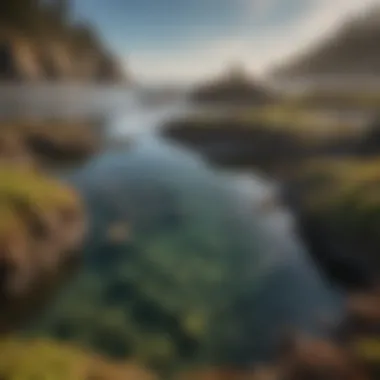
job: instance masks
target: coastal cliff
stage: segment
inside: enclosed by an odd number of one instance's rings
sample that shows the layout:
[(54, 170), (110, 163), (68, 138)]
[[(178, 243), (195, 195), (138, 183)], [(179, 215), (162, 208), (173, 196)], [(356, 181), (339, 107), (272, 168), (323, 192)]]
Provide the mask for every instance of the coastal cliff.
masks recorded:
[(83, 22), (73, 22), (70, 17), (69, 8), (67, 1), (56, 1), (44, 2), (35, 0), (19, 1), (8, 1), (1, 2), (0, 9), (0, 81), (19, 81), (24, 82), (47, 81), (65, 81), (121, 83), (126, 81), (126, 75), (117, 59), (107, 48), (91, 25)]

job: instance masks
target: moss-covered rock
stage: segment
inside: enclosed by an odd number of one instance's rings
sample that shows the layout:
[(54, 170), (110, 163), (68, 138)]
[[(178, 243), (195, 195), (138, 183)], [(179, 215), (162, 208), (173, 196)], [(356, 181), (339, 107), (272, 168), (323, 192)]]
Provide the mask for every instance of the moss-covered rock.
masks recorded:
[(332, 278), (338, 279), (343, 285), (356, 288), (374, 286), (379, 277), (380, 269), (380, 257), (378, 253), (380, 248), (380, 181), (379, 162), (378, 158), (360, 159), (320, 159), (300, 166), (292, 189), (295, 207), (299, 215), (300, 229), (307, 241), (315, 258), (329, 271)]
[(77, 194), (70, 188), (34, 171), (4, 164), (0, 169), (0, 251), (1, 277), (0, 292), (5, 302), (30, 294), (43, 280), (55, 276), (62, 266), (71, 260), (79, 250), (86, 231), (85, 216), (81, 202)]

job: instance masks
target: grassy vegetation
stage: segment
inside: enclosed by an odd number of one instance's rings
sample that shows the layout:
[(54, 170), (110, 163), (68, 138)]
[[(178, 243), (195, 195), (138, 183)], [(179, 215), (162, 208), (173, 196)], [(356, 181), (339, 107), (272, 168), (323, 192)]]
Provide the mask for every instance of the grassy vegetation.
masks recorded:
[(34, 207), (42, 212), (62, 207), (79, 207), (78, 199), (74, 191), (55, 180), (49, 178), (40, 173), (20, 168), (15, 168), (9, 165), (2, 165), (0, 168), (0, 202), (1, 206), (7, 206), (17, 210), (18, 206), (18, 202), (30, 207)]
[[(380, 173), (379, 169), (380, 161), (379, 157), (357, 159), (349, 158), (334, 159), (330, 158), (322, 158), (305, 163), (299, 166), (297, 172), (298, 206), (301, 211), (303, 223), (302, 227), (310, 240), (309, 242), (314, 248), (316, 257), (323, 257), (332, 263), (337, 259), (342, 265), (348, 262), (353, 265), (340, 280), (349, 286), (358, 281), (372, 287), (377, 280), (380, 272)], [(337, 275), (343, 275), (344, 271), (342, 268)]]
[(335, 107), (340, 108), (363, 110), (378, 110), (380, 106), (380, 93), (376, 92), (365, 92), (329, 91), (330, 92), (322, 91), (312, 91), (305, 94), (290, 97), (287, 102), (291, 105), (301, 107), (307, 107), (324, 106), (331, 109)]
[(31, 379), (48, 380), (90, 380), (94, 379), (111, 380), (151, 380), (155, 378), (153, 374), (133, 363), (122, 362), (118, 363), (93, 355), (79, 348), (60, 344), (47, 340), (24, 340), (14, 337), (0, 340), (0, 377), (5, 380), (27, 380)]
[(229, 125), (231, 130), (262, 131), (285, 133), (302, 143), (311, 145), (338, 142), (342, 139), (358, 139), (364, 131), (357, 124), (348, 122), (344, 120), (340, 120), (336, 117), (329, 117), (320, 111), (285, 100), (276, 104), (267, 105), (258, 107), (251, 107), (241, 108), (237, 110), (229, 110), (225, 113), (220, 111), (202, 113), (192, 117), (172, 123), (175, 127), (192, 130), (213, 129), (217, 132), (223, 125)]
[(242, 113), (239, 117), (248, 124), (250, 123), (253, 127), (257, 125), (266, 127), (288, 133), (298, 138), (305, 143), (322, 142), (330, 142), (335, 141), (343, 137), (356, 137), (359, 133), (358, 128), (345, 122), (332, 118), (327, 118), (317, 111), (296, 105), (289, 104), (285, 103), (263, 107)]
[(364, 360), (370, 363), (380, 363), (380, 339), (375, 337), (376, 338), (363, 338), (353, 342), (352, 348), (357, 355)]
[(50, 211), (61, 208), (71, 207), (75, 208), (79, 207), (78, 199), (75, 193), (68, 187), (39, 173), (33, 171), (25, 170), (7, 165), (8, 166), (0, 166), (0, 205), (14, 211), (16, 215), (21, 203), (24, 207), (33, 208), (41, 212)]
[(377, 210), (380, 206), (380, 157), (372, 157), (370, 158), (343, 158), (339, 159), (323, 158), (310, 161), (301, 166), (298, 177), (308, 181), (313, 181), (313, 186), (308, 194), (309, 206), (317, 210), (323, 210), (330, 209), (335, 205), (345, 205), (348, 207), (351, 203), (351, 208), (357, 212), (368, 212)]

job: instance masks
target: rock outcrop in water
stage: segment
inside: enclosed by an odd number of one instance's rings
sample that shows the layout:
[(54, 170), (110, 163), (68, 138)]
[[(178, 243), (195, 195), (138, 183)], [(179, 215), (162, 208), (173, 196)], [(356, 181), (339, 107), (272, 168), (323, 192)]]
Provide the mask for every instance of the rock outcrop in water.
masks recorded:
[(125, 81), (126, 77), (117, 58), (112, 55), (93, 30), (91, 25), (79, 24), (74, 24), (67, 13), (67, 6), (63, 12), (61, 1), (46, 2), (29, 0), (23, 2), (8, 0), (4, 0), (0, 6), (0, 80), (28, 82), (47, 80), (52, 81), (71, 81), (119, 83)]
[(97, 127), (98, 123), (84, 122), (85, 121), (71, 122), (40, 122), (24, 122), (6, 123), (0, 126), (0, 162), (5, 163), (17, 164), (19, 166), (37, 167), (46, 165), (61, 166), (68, 164), (82, 162), (98, 152), (102, 147), (102, 137), (100, 132)]
[(300, 231), (304, 238), (309, 244), (310, 251), (320, 265), (325, 268), (331, 279), (348, 289), (371, 289), (379, 282), (380, 262), (378, 253), (379, 249), (379, 174), (378, 169), (379, 161), (377, 157), (363, 158), (346, 157), (338, 159), (330, 158), (318, 158), (313, 162), (298, 166), (288, 181), (287, 197), (299, 219)]
[[(324, 132), (314, 137), (312, 127), (304, 126), (298, 129), (288, 125), (280, 126), (267, 124), (243, 117), (242, 114), (225, 116), (189, 118), (168, 123), (164, 135), (198, 151), (214, 162), (228, 166), (256, 167), (283, 181), (286, 199), (293, 209), (298, 218), (299, 230), (308, 244), (313, 257), (326, 272), (331, 280), (346, 288), (354, 289), (373, 286), (380, 274), (380, 263), (378, 254), (379, 244), (378, 213), (379, 201), (378, 195), (379, 187), (378, 160), (379, 148), (379, 124), (376, 118), (372, 124), (353, 133), (344, 124), (339, 134)], [(309, 207), (314, 201), (317, 206)]]

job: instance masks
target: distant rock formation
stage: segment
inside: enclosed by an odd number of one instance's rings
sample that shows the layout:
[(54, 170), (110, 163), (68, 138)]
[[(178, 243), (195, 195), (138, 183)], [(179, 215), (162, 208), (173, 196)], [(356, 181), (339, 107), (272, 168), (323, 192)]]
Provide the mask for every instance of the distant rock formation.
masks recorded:
[(245, 104), (261, 104), (269, 102), (271, 100), (272, 96), (267, 89), (257, 82), (251, 79), (240, 64), (236, 64), (231, 67), (226, 74), (213, 81), (206, 83), (195, 90), (192, 95), (192, 99), (197, 102), (214, 103)]
[(379, 49), (380, 33), (380, 6), (370, 10), (365, 14), (349, 20), (333, 35), (328, 39), (321, 42), (314, 48), (305, 52), (301, 55), (296, 57), (291, 61), (273, 70), (274, 76), (279, 78), (294, 77), (302, 77), (324, 75), (380, 75), (380, 53)]

